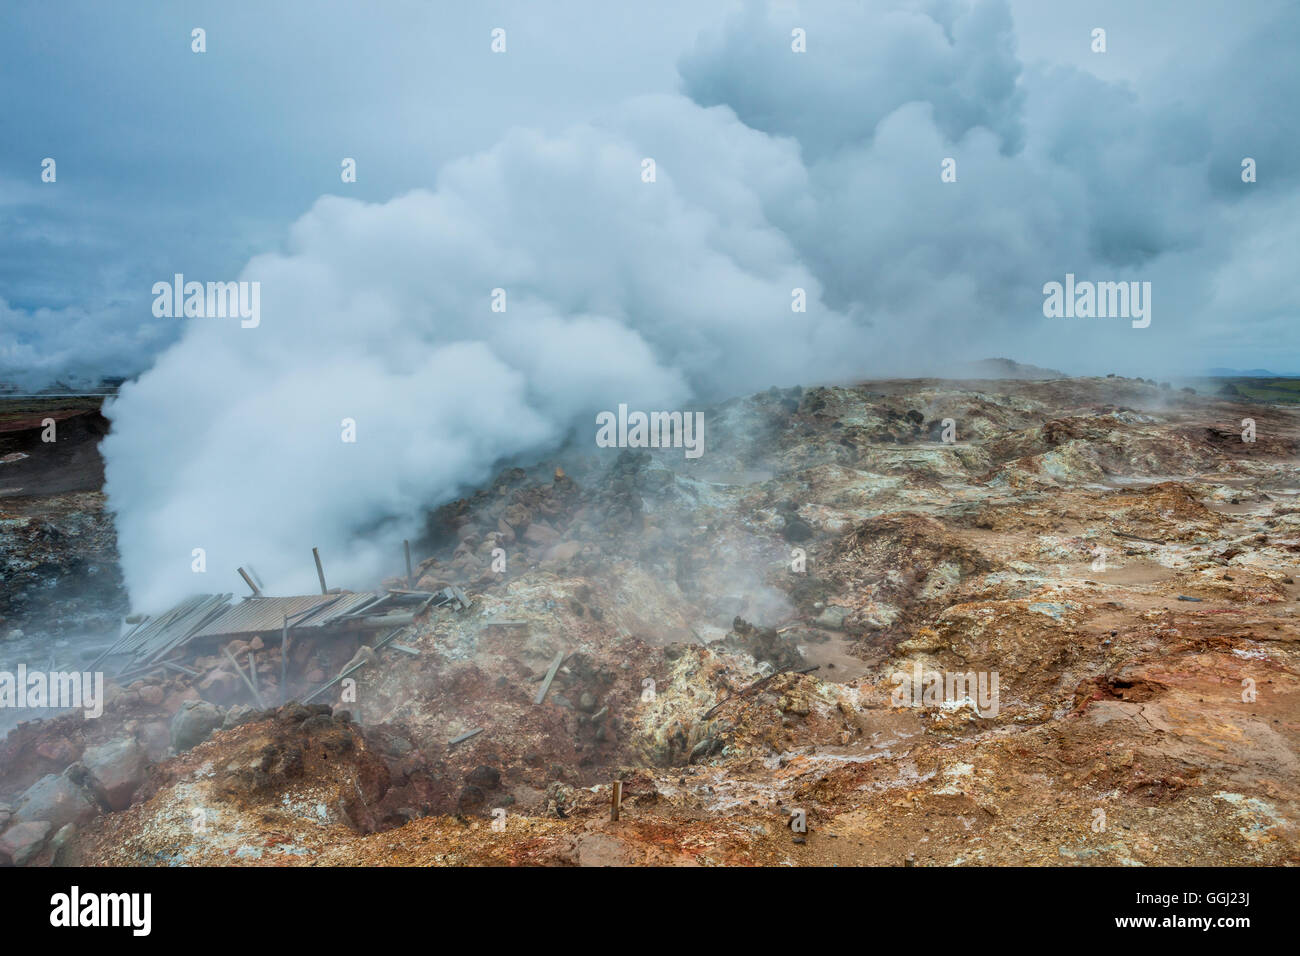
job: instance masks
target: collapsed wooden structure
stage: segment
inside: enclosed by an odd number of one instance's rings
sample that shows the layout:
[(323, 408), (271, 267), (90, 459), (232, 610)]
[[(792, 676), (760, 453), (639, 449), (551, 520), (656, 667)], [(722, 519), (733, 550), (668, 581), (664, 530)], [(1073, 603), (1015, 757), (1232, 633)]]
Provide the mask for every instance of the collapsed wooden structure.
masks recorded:
[(231, 594), (202, 594), (185, 599), (166, 611), (139, 621), (98, 657), (92, 668), (109, 659), (122, 659), (116, 677), (127, 678), (164, 666), (188, 670), (171, 658), (182, 650), (210, 652), (232, 640), (279, 635), (283, 646), (291, 639), (404, 627), (426, 608), (446, 606), (459, 611), (471, 603), (459, 588), (449, 587), (436, 592), (391, 589), (368, 592), (339, 592), (304, 596), (270, 597), (259, 594), (236, 601)]

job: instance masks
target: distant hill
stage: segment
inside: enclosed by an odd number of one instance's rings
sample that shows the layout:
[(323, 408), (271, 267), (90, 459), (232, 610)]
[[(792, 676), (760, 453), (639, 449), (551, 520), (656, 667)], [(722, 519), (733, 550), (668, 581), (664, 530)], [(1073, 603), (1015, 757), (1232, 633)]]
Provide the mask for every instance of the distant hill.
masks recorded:
[(952, 377), (967, 378), (1035, 380), (1065, 379), (1071, 377), (1062, 371), (1017, 362), (1006, 358), (988, 358), (977, 361), (964, 363), (956, 367)]
[(1260, 368), (1244, 370), (1217, 367), (1206, 370), (1204, 374), (1209, 377), (1224, 378), (1234, 378), (1238, 377), (1249, 378), (1288, 378), (1299, 377), (1294, 374), (1276, 373), (1269, 370)]

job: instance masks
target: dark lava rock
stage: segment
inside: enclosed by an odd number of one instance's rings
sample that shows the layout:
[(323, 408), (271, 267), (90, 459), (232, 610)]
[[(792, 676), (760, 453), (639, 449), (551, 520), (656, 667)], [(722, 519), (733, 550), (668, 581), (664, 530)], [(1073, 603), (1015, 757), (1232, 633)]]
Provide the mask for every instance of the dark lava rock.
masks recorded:
[(470, 772), (466, 778), (467, 783), (483, 790), (489, 790), (497, 788), (500, 784), (501, 776), (498, 770), (490, 766), (480, 765)]
[(814, 530), (810, 524), (796, 515), (787, 515), (782, 532), (783, 537), (790, 542), (806, 541), (813, 536)]
[(486, 795), (480, 787), (471, 784), (463, 787), (457, 801), (457, 813), (462, 815), (474, 812), (481, 809), (486, 804)]
[(216, 706), (206, 701), (198, 700), (186, 700), (173, 719), (171, 725), (171, 740), (173, 748), (179, 753), (187, 751), (207, 739), (212, 732), (220, 728), (224, 719), (222, 711)]

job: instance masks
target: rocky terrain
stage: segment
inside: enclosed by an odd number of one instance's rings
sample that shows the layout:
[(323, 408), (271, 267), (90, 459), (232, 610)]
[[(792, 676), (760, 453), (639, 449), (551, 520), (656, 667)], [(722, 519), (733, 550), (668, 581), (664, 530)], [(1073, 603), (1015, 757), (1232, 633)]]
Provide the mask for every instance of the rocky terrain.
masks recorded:
[[(0, 859), (31, 865), (471, 865), (570, 864), (755, 865), (1271, 865), (1300, 863), (1300, 587), (1300, 411), (1166, 389), (1138, 379), (1099, 378), (1044, 381), (893, 381), (765, 392), (708, 409), (705, 454), (573, 447), (531, 467), (506, 469), (489, 486), (429, 514), (416, 581), (386, 583), (425, 592), (456, 585), (473, 601), (469, 608), (427, 607), (392, 645), (375, 652), (340, 639), (302, 648), (285, 671), (267, 633), (257, 675), (265, 710), (216, 652), (177, 659), (184, 667), (111, 686), (105, 715), (24, 722), (0, 744)], [(304, 705), (294, 700), (361, 657), (354, 695), (337, 686)], [(614, 783), (622, 785), (619, 819), (610, 819)], [(1255, 422), (1255, 441), (1243, 441), (1244, 418)]]
[(116, 537), (103, 497), (104, 469), (96, 447), (109, 428), (99, 409), (100, 399), (62, 398), (17, 400), (0, 398), (0, 590), (0, 639), (18, 632), (38, 631), (42, 640), (75, 631), (116, 626), (127, 605), (117, 564)]

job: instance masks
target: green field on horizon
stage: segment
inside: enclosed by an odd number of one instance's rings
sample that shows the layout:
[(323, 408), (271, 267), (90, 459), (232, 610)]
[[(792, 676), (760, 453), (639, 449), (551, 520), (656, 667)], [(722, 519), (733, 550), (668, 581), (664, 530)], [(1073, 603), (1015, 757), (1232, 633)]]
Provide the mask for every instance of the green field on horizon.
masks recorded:
[(1291, 403), (1300, 403), (1300, 378), (1270, 378), (1233, 377), (1211, 379), (1215, 384), (1214, 390), (1216, 394), (1226, 385), (1232, 385), (1241, 396), (1252, 400)]

